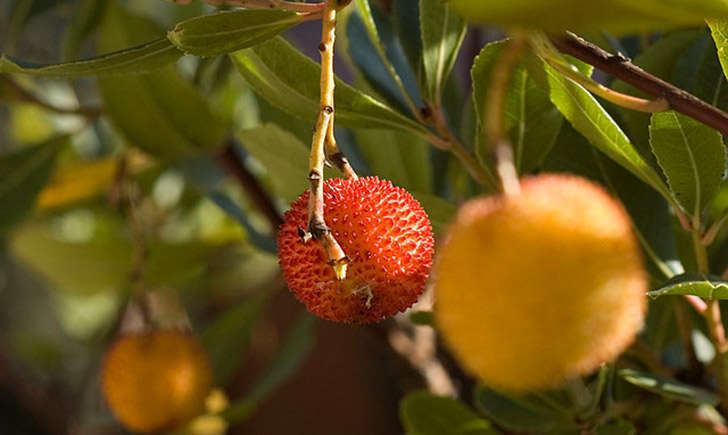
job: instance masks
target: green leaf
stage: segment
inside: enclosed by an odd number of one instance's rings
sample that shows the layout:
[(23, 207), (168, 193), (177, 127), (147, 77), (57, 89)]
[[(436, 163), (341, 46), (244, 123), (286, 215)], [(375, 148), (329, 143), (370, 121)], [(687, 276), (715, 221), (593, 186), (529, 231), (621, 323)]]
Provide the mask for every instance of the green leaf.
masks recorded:
[(413, 311), (409, 316), (411, 322), (416, 325), (425, 326), (435, 326), (434, 315), (432, 311)]
[(708, 22), (718, 53), (719, 59), (725, 75), (728, 77), (728, 19), (718, 19), (714, 20), (709, 20)]
[[(660, 38), (657, 42), (641, 53), (634, 60), (634, 64), (656, 76), (668, 81), (674, 81), (674, 73), (679, 60), (684, 57), (684, 53), (699, 40), (703, 33), (703, 30), (690, 29), (673, 32)], [(659, 168), (650, 147), (648, 129), (650, 121), (650, 114), (622, 108), (618, 109), (623, 119), (632, 142), (644, 159), (654, 167)], [(613, 89), (619, 92), (644, 98), (649, 98), (649, 96), (630, 85), (617, 79), (612, 85)]]
[(598, 425), (594, 430), (595, 435), (637, 435), (637, 430), (633, 424), (627, 420), (620, 418), (615, 420)]
[[(548, 65), (544, 63), (544, 67), (547, 74), (551, 100), (573, 127), (589, 140), (591, 144), (659, 192), (671, 199), (669, 191), (658, 174), (641, 156), (630, 143), (629, 139), (610, 115), (589, 92)], [(552, 52), (547, 56), (561, 56), (556, 52)]]
[(430, 220), (433, 230), (437, 234), (442, 234), (455, 216), (457, 212), (457, 206), (454, 204), (432, 194), (416, 192), (412, 192), (413, 196), (415, 197), (426, 212)]
[(179, 23), (167, 35), (170, 41), (180, 50), (187, 54), (199, 56), (214, 56), (228, 53), (253, 46), (271, 38), (303, 21), (303, 17), (295, 13), (278, 10), (244, 9), (245, 10), (225, 11), (214, 14), (197, 17)]
[(712, 392), (695, 387), (675, 380), (637, 371), (630, 369), (621, 369), (618, 373), (622, 379), (631, 384), (649, 391), (664, 397), (686, 403), (697, 405), (706, 404), (714, 406), (718, 404), (719, 400), (718, 396)]
[(0, 203), (3, 211), (0, 215), (0, 235), (4, 233), (14, 224), (20, 221), (33, 208), (37, 196), (48, 181), (55, 164), (56, 158), (62, 147), (68, 144), (68, 137), (63, 136), (35, 146), (21, 149), (11, 153), (0, 154)]
[(650, 144), (667, 179), (668, 184), (676, 199), (694, 219), (701, 219), (702, 212), (718, 191), (726, 166), (726, 153), (722, 137), (720, 133), (686, 116), (673, 111), (653, 114), (650, 129)]
[(676, 276), (656, 290), (649, 291), (648, 295), (653, 298), (668, 295), (694, 295), (709, 300), (715, 300), (728, 299), (728, 281), (723, 280), (719, 277), (710, 276), (701, 274), (694, 274), (690, 273)]
[(443, 89), (454, 64), (466, 32), (465, 22), (453, 11), (449, 5), (439, 0), (420, 0), (419, 10), (420, 14), (420, 29), (422, 41), (422, 58), (424, 69), (424, 86), (423, 93), (426, 100), (437, 105), (440, 103)]
[(484, 386), (478, 386), (474, 394), (475, 406), (478, 410), (495, 423), (507, 429), (518, 432), (537, 433), (547, 433), (560, 431), (573, 430), (577, 428), (571, 416), (555, 409), (534, 395), (517, 397), (504, 395)]
[[(320, 66), (281, 38), (277, 37), (249, 49), (242, 50), (230, 55), (234, 64), (258, 94), (277, 107), (301, 118), (313, 121), (318, 116)], [(413, 120), (363, 92), (337, 80), (336, 85), (336, 120), (339, 125), (357, 128), (374, 128), (398, 130), (423, 137), (429, 135), (427, 129)]]
[(239, 365), (249, 345), (253, 333), (253, 329), (263, 312), (269, 295), (265, 292), (251, 297), (222, 313), (201, 332), (200, 337), (212, 364), (216, 385), (225, 385)]
[[(104, 100), (105, 112), (123, 133), (130, 143), (157, 157), (176, 159), (197, 154), (204, 150), (216, 149), (222, 145), (226, 132), (223, 123), (214, 116), (205, 98), (177, 72), (173, 65), (150, 74), (99, 78), (99, 88)], [(99, 45), (103, 51), (135, 44), (137, 40), (153, 37), (161, 32), (148, 20), (131, 14), (115, 3), (111, 3), (101, 29)]]
[(165, 38), (153, 40), (130, 48), (125, 48), (102, 55), (88, 59), (59, 64), (41, 65), (27, 63), (7, 56), (0, 57), (0, 72), (7, 73), (17, 73), (44, 76), (67, 77), (94, 76), (103, 76), (144, 73), (158, 69), (177, 60), (182, 54)]
[(288, 336), (272, 362), (246, 395), (244, 398), (232, 404), (222, 415), (227, 421), (232, 423), (246, 420), (260, 401), (264, 399), (272, 392), (291, 377), (313, 349), (315, 342), (315, 333), (316, 319), (311, 315), (306, 313), (301, 316)]
[(400, 403), (400, 418), (408, 435), (440, 435), (444, 434), (459, 435), (487, 435), (500, 433), (488, 422), (480, 418), (464, 404), (452, 398), (436, 396), (424, 391), (408, 394)]
[(426, 193), (432, 190), (432, 167), (430, 159), (430, 147), (424, 141), (407, 134), (389, 130), (359, 130), (355, 134), (359, 148), (374, 174), (391, 181), (394, 185), (403, 187), (410, 191), (416, 191)]
[(267, 124), (261, 127), (241, 131), (237, 136), (244, 148), (272, 174), (271, 180), (277, 193), (289, 203), (295, 200), (309, 187), (308, 180), (308, 148), (292, 134), (273, 124)]
[(719, 17), (728, 15), (728, 3), (722, 0), (702, 0), (698, 2), (691, 0), (642, 0), (638, 2), (631, 0), (598, 0), (590, 2), (584, 2), (580, 0), (518, 0), (506, 2), (499, 0), (451, 0), (452, 5), (470, 22), (494, 24), (506, 27), (528, 27), (556, 31), (571, 30), (584, 32), (602, 30), (618, 33), (646, 33), (666, 30), (671, 28), (701, 25), (706, 17)]
[[(548, 93), (538, 86), (522, 63), (514, 69), (506, 99), (505, 110), (506, 127), (513, 146), (515, 163), (519, 174), (528, 174), (539, 168), (555, 143), (563, 122), (563, 118), (556, 107), (552, 104)], [(488, 160), (489, 146), (481, 139), (484, 135), (482, 122), (493, 69), (503, 50), (505, 43), (501, 41), (486, 45), (475, 59), (471, 71), (473, 90), (472, 96), (480, 132), (478, 138), (478, 151), (483, 161)]]

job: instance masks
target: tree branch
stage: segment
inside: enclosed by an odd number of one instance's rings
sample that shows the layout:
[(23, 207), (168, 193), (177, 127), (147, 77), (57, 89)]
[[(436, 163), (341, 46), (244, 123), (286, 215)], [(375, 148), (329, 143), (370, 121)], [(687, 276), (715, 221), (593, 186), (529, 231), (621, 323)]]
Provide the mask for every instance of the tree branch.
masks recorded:
[(552, 43), (560, 51), (583, 61), (629, 84), (656, 99), (663, 98), (669, 103), (670, 108), (705, 124), (724, 134), (728, 134), (728, 114), (691, 94), (641, 69), (621, 54), (614, 55), (587, 41), (573, 34), (569, 33), (562, 36), (551, 38)]

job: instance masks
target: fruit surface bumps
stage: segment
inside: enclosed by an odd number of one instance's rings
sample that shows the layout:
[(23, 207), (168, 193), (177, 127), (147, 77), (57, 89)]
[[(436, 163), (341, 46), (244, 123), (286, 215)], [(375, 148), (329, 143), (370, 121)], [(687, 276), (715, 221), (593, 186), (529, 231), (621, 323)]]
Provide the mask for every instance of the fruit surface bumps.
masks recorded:
[(148, 433), (177, 427), (204, 411), (204, 401), (212, 386), (212, 373), (202, 345), (190, 334), (176, 331), (155, 331), (150, 333), (120, 337), (107, 352), (102, 369), (102, 388), (109, 407), (120, 422), (129, 429), (136, 432)]
[(356, 180), (332, 179), (324, 183), (324, 220), (350, 261), (345, 280), (337, 280), (321, 242), (314, 240), (303, 243), (298, 231), (308, 227), (308, 203), (309, 191), (304, 192), (291, 206), (285, 217), (278, 238), (278, 252), (281, 266), (289, 287), (311, 312), (322, 318), (335, 321), (365, 323), (378, 321), (405, 310), (412, 305), (423, 291), (431, 268), (434, 242), (429, 219), (417, 201), (406, 191), (376, 177), (367, 177)]
[(630, 221), (622, 206), (597, 185), (580, 177), (548, 174), (523, 179), (520, 195), (478, 198), (462, 207), (436, 260), (434, 272), (436, 322), (446, 342), (466, 368), (491, 387), (505, 391), (520, 392), (549, 388), (569, 378), (589, 373), (603, 363), (615, 359), (633, 340), (643, 323), (646, 301), (647, 282), (638, 245), (631, 230)]

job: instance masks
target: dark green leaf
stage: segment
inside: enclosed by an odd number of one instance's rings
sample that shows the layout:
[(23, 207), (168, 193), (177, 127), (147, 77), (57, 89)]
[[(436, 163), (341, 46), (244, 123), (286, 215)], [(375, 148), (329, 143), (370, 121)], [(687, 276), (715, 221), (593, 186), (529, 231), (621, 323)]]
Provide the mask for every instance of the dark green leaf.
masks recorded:
[(558, 411), (535, 396), (524, 396), (520, 397), (503, 395), (484, 386), (479, 386), (475, 392), (475, 407), (495, 423), (507, 429), (520, 432), (537, 433), (547, 433), (577, 429), (576, 425), (570, 416)]
[(11, 226), (19, 221), (33, 208), (37, 196), (47, 182), (53, 169), (57, 155), (61, 148), (68, 143), (68, 138), (64, 136), (35, 146), (26, 148), (7, 154), (0, 154), (0, 207), (2, 211), (0, 215), (0, 234), (6, 232)]
[[(272, 104), (296, 116), (309, 120), (316, 119), (318, 112), (320, 66), (281, 38), (275, 38), (251, 48), (239, 51), (230, 56), (240, 72), (257, 92)], [(380, 128), (398, 130), (423, 137), (429, 134), (424, 127), (372, 97), (338, 80), (336, 86), (336, 122), (343, 126), (363, 128)]]
[[(658, 174), (641, 156), (630, 143), (629, 139), (610, 115), (589, 92), (554, 69), (544, 63), (544, 67), (548, 78), (551, 100), (567, 120), (599, 150), (668, 198), (672, 198), (667, 188)], [(547, 56), (558, 58), (560, 54), (552, 50)]]
[(9, 73), (18, 73), (45, 76), (68, 77), (91, 76), (102, 76), (144, 73), (158, 69), (177, 60), (182, 54), (166, 39), (157, 39), (131, 48), (125, 48), (102, 55), (93, 58), (60, 64), (41, 65), (26, 63), (6, 56), (0, 57), (0, 72)]
[(621, 418), (609, 422), (598, 425), (595, 429), (595, 435), (636, 435), (637, 431), (635, 427), (632, 423), (627, 420)]
[(422, 57), (424, 73), (424, 86), (423, 90), (424, 98), (431, 103), (437, 104), (440, 102), (444, 86), (452, 69), (466, 32), (465, 22), (445, 3), (440, 0), (420, 0), (419, 10), (420, 14), (420, 30), (422, 41)]
[(673, 278), (657, 289), (648, 292), (649, 296), (655, 298), (666, 295), (694, 295), (709, 300), (713, 300), (728, 299), (728, 281), (723, 280), (719, 277), (696, 274), (683, 274)]
[(623, 369), (618, 372), (620, 377), (627, 382), (631, 384), (649, 391), (664, 397), (682, 402), (696, 405), (707, 404), (715, 406), (719, 401), (718, 396), (713, 393), (675, 380), (637, 371), (630, 369)]
[(500, 433), (488, 422), (480, 418), (466, 406), (460, 402), (451, 398), (436, 396), (426, 392), (416, 392), (408, 395), (400, 402), (400, 418), (406, 430), (409, 435), (488, 435)]
[(726, 153), (722, 137), (720, 133), (686, 116), (673, 111), (653, 114), (650, 129), (650, 141), (652, 148), (665, 175), (669, 186), (676, 199), (694, 219), (700, 219), (706, 206), (713, 198), (717, 192), (725, 171), (726, 161)]
[(390, 130), (362, 130), (355, 133), (359, 148), (366, 160), (373, 173), (389, 180), (397, 186), (403, 187), (410, 191), (426, 193), (430, 192), (432, 187), (432, 168), (430, 160), (430, 146), (422, 140), (414, 138), (410, 135)]
[[(564, 118), (550, 101), (548, 93), (538, 86), (524, 65), (519, 65), (514, 69), (505, 106), (506, 125), (514, 150), (514, 158), (519, 174), (527, 174), (539, 168), (555, 143)], [(487, 44), (475, 59), (471, 73), (473, 88), (473, 101), (479, 127), (483, 128), (482, 122), (492, 71), (502, 52), (504, 41)], [(488, 155), (488, 145), (481, 138), (478, 151), (484, 157)], [(484, 132), (480, 131), (479, 138), (484, 137)]]
[(245, 300), (221, 314), (202, 331), (200, 337), (212, 364), (216, 384), (225, 385), (230, 376), (234, 374), (246, 352), (252, 336), (253, 330), (264, 310), (267, 300), (267, 293), (263, 293)]
[(417, 325), (426, 326), (434, 326), (434, 316), (432, 311), (413, 311), (409, 316), (411, 322)]
[[(155, 156), (174, 159), (196, 154), (204, 150), (214, 149), (221, 146), (226, 133), (223, 123), (213, 115), (204, 97), (171, 66), (151, 74), (100, 78), (99, 87), (104, 100), (105, 111), (132, 144)], [(110, 4), (101, 31), (99, 42), (101, 49), (109, 50), (134, 44), (138, 39), (146, 39), (158, 34), (159, 30), (149, 21), (131, 14), (115, 4)]]
[(66, 61), (76, 59), (81, 49), (82, 45), (99, 24), (108, 1), (109, 0), (79, 0), (75, 8), (71, 20), (66, 30), (62, 46), (62, 58)]
[(272, 181), (277, 193), (288, 202), (292, 202), (308, 188), (308, 148), (293, 135), (274, 124), (267, 124), (261, 127), (242, 131), (238, 135), (243, 147), (247, 151), (265, 167), (272, 175)]
[(241, 10), (219, 12), (215, 14), (197, 17), (179, 23), (167, 35), (170, 41), (180, 50), (187, 54), (199, 56), (214, 56), (228, 53), (253, 46), (271, 38), (303, 21), (302, 17), (295, 13), (278, 10), (267, 10), (245, 9)]

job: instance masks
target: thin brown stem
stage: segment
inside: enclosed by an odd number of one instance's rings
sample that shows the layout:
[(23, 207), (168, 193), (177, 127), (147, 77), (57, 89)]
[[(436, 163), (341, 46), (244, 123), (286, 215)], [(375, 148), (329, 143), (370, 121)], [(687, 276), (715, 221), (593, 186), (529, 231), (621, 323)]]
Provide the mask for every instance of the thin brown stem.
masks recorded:
[(340, 170), (346, 178), (355, 180), (359, 178), (350, 164), (347, 158), (338, 146), (334, 133), (334, 119), (333, 115), (330, 119), (325, 144), (326, 158)]
[(614, 55), (605, 51), (599, 47), (573, 34), (569, 33), (550, 39), (555, 47), (560, 51), (583, 61), (629, 84), (656, 99), (663, 98), (669, 103), (670, 108), (705, 124), (719, 131), (724, 134), (728, 134), (728, 114), (691, 94), (643, 70), (635, 65), (628, 59), (620, 54)]

